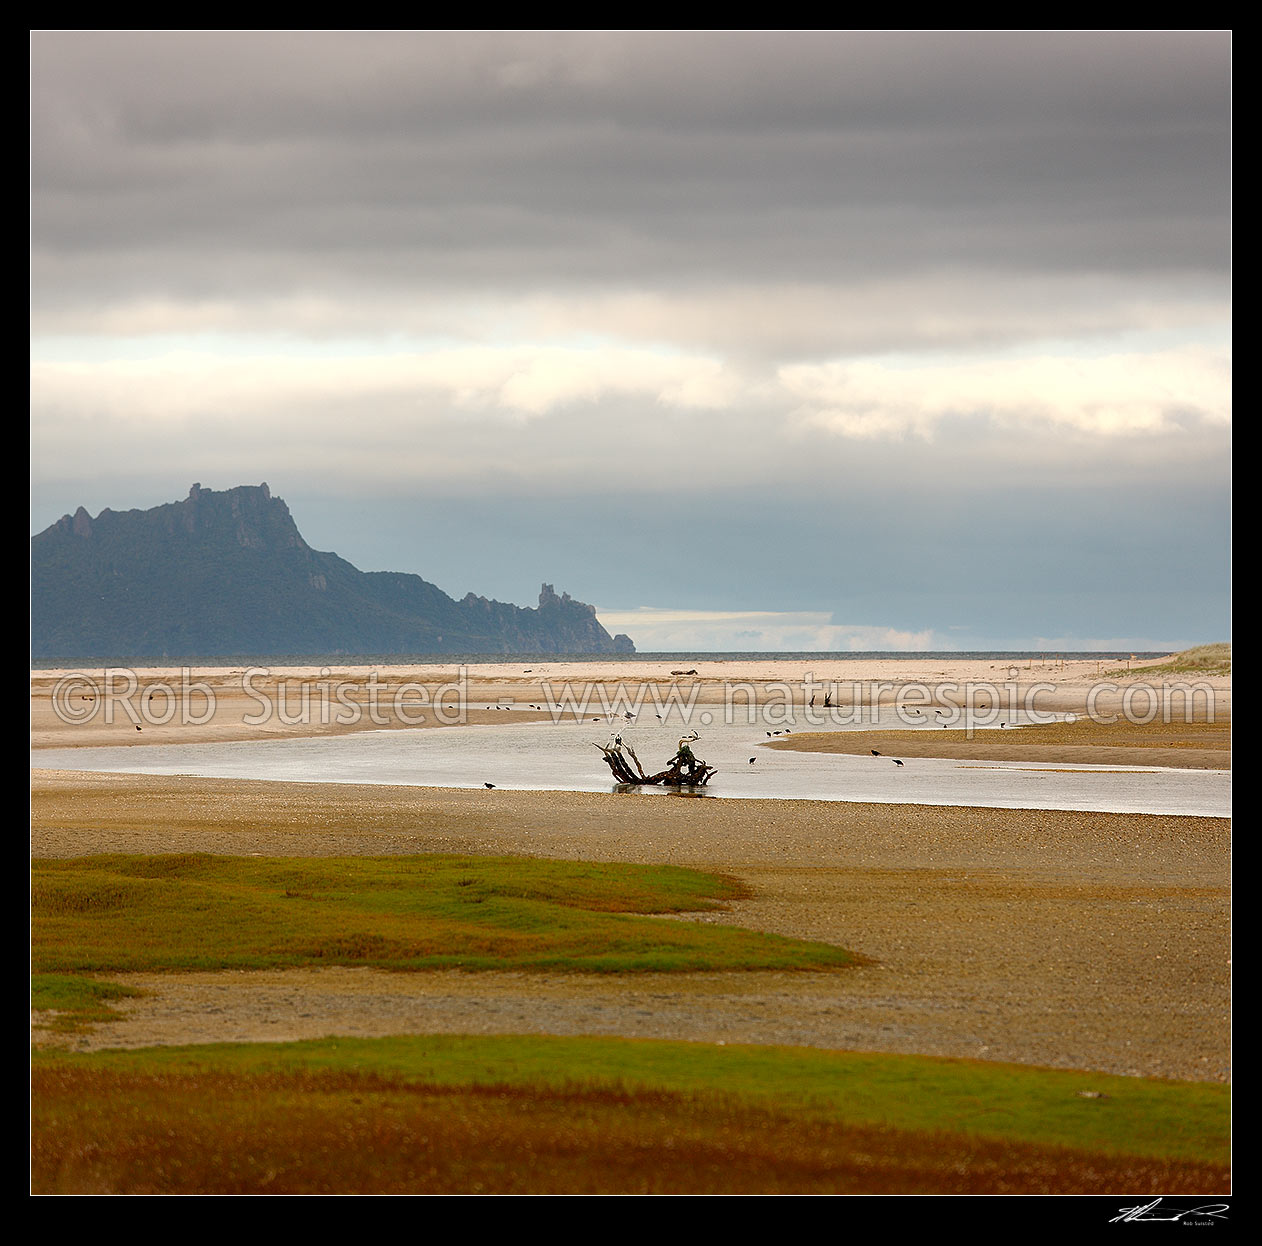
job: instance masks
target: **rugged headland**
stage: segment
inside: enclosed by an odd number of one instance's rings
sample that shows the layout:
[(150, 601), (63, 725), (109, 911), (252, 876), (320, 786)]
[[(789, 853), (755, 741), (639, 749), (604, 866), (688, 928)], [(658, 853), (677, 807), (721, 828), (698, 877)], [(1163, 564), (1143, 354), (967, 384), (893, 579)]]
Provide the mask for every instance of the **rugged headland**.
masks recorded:
[(264, 484), (214, 491), (194, 484), (186, 499), (147, 510), (103, 511), (93, 519), (82, 507), (31, 539), (31, 646), (33, 659), (252, 655), (442, 653), (634, 653), (627, 635), (610, 636), (598, 621), (593, 607), (543, 585), (537, 608), (524, 608), (470, 594), (457, 601), (415, 573), (363, 572), (336, 554), (313, 550), (302, 537), (285, 503)]

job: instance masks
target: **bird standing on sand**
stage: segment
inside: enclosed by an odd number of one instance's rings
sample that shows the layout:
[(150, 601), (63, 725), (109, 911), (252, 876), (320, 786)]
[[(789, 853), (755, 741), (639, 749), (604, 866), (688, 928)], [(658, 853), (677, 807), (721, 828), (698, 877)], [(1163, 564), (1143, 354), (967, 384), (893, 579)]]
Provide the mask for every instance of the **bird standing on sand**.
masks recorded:
[(752, 756), (749, 760), (749, 764), (754, 764), (757, 758), (753, 757)]
[(484, 787), (488, 789), (494, 789), (495, 785), (489, 782), (485, 782)]
[(874, 757), (878, 757), (882, 755), (878, 750), (872, 749), (871, 753)]
[(892, 759), (895, 765), (899, 767), (904, 767), (904, 762), (900, 760), (896, 759)]

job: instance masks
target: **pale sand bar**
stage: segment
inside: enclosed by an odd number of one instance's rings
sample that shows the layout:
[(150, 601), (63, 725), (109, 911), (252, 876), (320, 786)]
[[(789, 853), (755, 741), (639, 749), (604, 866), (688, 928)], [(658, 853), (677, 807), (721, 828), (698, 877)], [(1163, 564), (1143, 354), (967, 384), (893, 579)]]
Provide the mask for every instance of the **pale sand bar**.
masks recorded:
[[(31, 738), (32, 748), (205, 742), (335, 734), (392, 727), (440, 727), (455, 719), (469, 723), (505, 722), (510, 704), (513, 722), (550, 718), (559, 699), (589, 696), (592, 716), (623, 686), (632, 695), (643, 686), (661, 700), (673, 693), (701, 705), (740, 703), (752, 692), (764, 704), (773, 699), (805, 709), (812, 695), (818, 708), (830, 694), (833, 705), (893, 704), (923, 690), (922, 704), (994, 704), (996, 696), (1030, 698), (1040, 711), (1118, 714), (1128, 694), (1141, 712), (1149, 703), (1140, 686), (1147, 682), (1159, 695), (1163, 680), (1147, 680), (1143, 668), (1161, 664), (1159, 660), (1119, 667), (1094, 660), (1036, 660), (1010, 664), (972, 659), (787, 660), (774, 657), (740, 661), (689, 661), (681, 667), (655, 660), (478, 664), (462, 668), (457, 665), (350, 667), (273, 666), (251, 676), (247, 690), (244, 667), (183, 670), (169, 665), (134, 669), (136, 691), (127, 696), (127, 674), (111, 675), (114, 693), (107, 718), (105, 671), (89, 667), (31, 672)], [(1216, 720), (1231, 719), (1231, 678), (1189, 676), (1163, 682), (1194, 687), (1201, 712), (1211, 699)], [(172, 689), (171, 722), (159, 723), (167, 703), (160, 684)], [(94, 681), (96, 690), (66, 682), (77, 671)], [(183, 721), (206, 716), (207, 688), (214, 698), (214, 712), (205, 723)], [(60, 684), (63, 716), (54, 711), (53, 697)], [(432, 708), (442, 694), (446, 720)], [(1188, 696), (1180, 692), (1174, 702), (1179, 713)], [(461, 713), (450, 712), (458, 698), (464, 702)], [(697, 674), (671, 675), (683, 667)]]

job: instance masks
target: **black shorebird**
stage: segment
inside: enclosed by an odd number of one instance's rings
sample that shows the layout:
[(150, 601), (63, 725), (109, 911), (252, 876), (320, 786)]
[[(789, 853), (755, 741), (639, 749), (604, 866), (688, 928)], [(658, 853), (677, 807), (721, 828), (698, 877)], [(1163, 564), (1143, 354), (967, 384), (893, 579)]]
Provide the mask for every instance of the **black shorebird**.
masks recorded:
[(484, 783), (484, 787), (488, 789), (494, 789), (495, 785), (489, 782)]
[(895, 765), (901, 767), (904, 765), (903, 761), (897, 759), (893, 759)]
[(871, 753), (874, 757), (878, 757), (882, 755), (878, 750), (872, 749)]

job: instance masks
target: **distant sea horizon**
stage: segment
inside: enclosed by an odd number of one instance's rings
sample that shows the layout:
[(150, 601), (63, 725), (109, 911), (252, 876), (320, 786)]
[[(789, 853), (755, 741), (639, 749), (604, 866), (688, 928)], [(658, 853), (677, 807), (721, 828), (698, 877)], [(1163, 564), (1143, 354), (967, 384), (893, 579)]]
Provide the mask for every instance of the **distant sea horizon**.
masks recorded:
[(752, 661), (772, 659), (799, 661), (914, 660), (988, 660), (1001, 661), (1063, 659), (1090, 660), (1145, 660), (1169, 655), (1173, 650), (1140, 651), (1047, 649), (1039, 650), (929, 650), (765, 651), (656, 651), (619, 654), (508, 653), (488, 654), (419, 653), (380, 654), (334, 653), (205, 656), (178, 655), (108, 656), (32, 659), (30, 670), (41, 670), (92, 667), (141, 667), (162, 664), (214, 669), (253, 666), (496, 665), (514, 663), (597, 663), (616, 664), (652, 661), (676, 663), (695, 662)]

